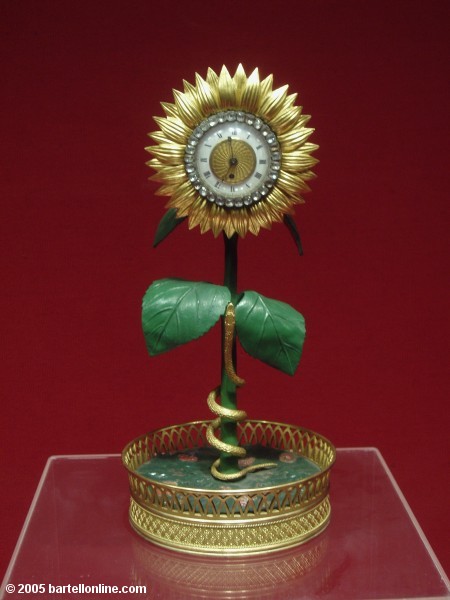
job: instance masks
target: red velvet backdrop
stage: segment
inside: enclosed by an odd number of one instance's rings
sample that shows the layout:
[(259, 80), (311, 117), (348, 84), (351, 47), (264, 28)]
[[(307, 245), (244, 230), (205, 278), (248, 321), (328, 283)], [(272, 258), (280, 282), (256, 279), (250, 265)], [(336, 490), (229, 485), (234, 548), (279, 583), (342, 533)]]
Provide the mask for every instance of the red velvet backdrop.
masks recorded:
[(289, 302), (306, 316), (308, 335), (300, 370), (292, 379), (240, 353), (240, 372), (248, 382), (240, 401), (251, 417), (293, 422), (322, 432), (338, 446), (376, 446), (381, 450), (444, 567), (449, 571), (447, 362), (448, 350), (448, 132), (448, 1), (346, 0), (224, 3), (193, 0), (183, 4), (143, 1), (21, 1), (1, 3), (1, 71), (2, 295), (2, 422), (1, 565), (5, 569), (48, 455), (119, 452), (128, 441), (153, 427), (209, 417), (205, 397), (219, 379), (219, 333), (217, 328), (199, 341), (152, 359), (147, 356), (140, 327), (140, 301), (146, 287), (157, 278), (173, 276), (221, 282), (223, 242), (182, 226), (155, 251), (151, 246), (154, 230), (164, 211), (164, 200), (154, 195), (156, 185), (147, 181), (146, 132), (156, 129), (151, 116), (163, 114), (158, 101), (172, 101), (172, 88), (225, 63), (233, 72), (240, 61), (249, 71), (258, 65), (262, 77), (274, 72), (276, 86), (289, 83), (316, 129), (313, 141), (320, 145), (316, 182), (296, 217), (306, 252), (300, 259), (283, 225), (240, 244), (240, 286)]

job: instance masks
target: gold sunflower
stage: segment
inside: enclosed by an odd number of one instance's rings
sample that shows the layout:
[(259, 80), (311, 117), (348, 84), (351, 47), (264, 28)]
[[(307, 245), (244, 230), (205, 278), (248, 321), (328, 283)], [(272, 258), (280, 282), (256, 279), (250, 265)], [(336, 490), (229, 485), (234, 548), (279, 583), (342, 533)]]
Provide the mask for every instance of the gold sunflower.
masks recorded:
[(147, 164), (157, 171), (152, 178), (162, 184), (156, 194), (170, 197), (167, 208), (176, 209), (178, 218), (188, 217), (189, 229), (199, 225), (202, 233), (211, 230), (216, 237), (223, 231), (229, 238), (236, 233), (243, 238), (249, 231), (257, 236), (261, 228), (270, 228), (272, 223), (282, 221), (284, 216), (294, 214), (293, 205), (304, 202), (299, 194), (310, 190), (306, 182), (315, 176), (311, 169), (318, 161), (310, 155), (318, 146), (307, 141), (314, 129), (305, 127), (311, 117), (301, 114), (302, 108), (294, 105), (297, 94), (288, 94), (288, 85), (273, 90), (273, 75), (260, 81), (258, 68), (247, 77), (242, 64), (232, 76), (224, 65), (218, 75), (210, 68), (205, 79), (195, 73), (195, 86), (184, 80), (184, 93), (173, 89), (174, 103), (161, 103), (167, 116), (154, 118), (161, 130), (148, 134), (158, 144), (145, 149), (154, 156)]

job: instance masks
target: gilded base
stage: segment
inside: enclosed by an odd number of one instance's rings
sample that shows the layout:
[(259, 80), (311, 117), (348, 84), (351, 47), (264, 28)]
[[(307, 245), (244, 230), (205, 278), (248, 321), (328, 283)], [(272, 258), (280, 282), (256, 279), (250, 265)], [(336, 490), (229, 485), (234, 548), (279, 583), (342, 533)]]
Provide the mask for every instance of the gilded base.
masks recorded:
[(190, 489), (162, 483), (143, 476), (136, 469), (157, 454), (177, 452), (207, 445), (206, 432), (209, 422), (198, 422), (172, 426), (150, 433), (131, 442), (124, 450), (122, 456), (123, 462), (128, 471), (131, 492), (130, 521), (132, 526), (140, 535), (156, 544), (179, 551), (197, 554), (239, 556), (271, 552), (296, 546), (316, 536), (324, 530), (330, 520), (329, 481), (331, 467), (335, 459), (335, 447), (319, 434), (291, 425), (260, 421), (246, 421), (239, 425), (239, 441), (242, 445), (256, 443), (286, 451), (298, 452), (311, 460), (321, 469), (312, 476), (282, 485), (257, 489), (211, 490)]

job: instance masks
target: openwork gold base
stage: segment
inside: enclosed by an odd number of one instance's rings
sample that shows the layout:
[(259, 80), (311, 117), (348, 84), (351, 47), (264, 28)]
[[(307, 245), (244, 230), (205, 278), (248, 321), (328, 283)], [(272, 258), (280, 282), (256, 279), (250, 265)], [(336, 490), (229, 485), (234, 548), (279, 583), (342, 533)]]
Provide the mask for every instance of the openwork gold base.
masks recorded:
[(134, 529), (145, 538), (159, 545), (181, 551), (198, 554), (227, 555), (246, 555), (270, 552), (295, 546), (318, 535), (327, 525), (330, 518), (329, 485), (330, 471), (335, 459), (335, 448), (328, 440), (316, 433), (296, 426), (263, 421), (245, 421), (239, 425), (239, 445), (259, 444), (266, 447), (301, 454), (315, 463), (319, 470), (312, 476), (285, 484), (255, 489), (219, 489), (210, 490), (194, 489), (166, 484), (145, 477), (138, 472), (140, 466), (155, 456), (207, 446), (206, 431), (210, 422), (204, 421), (172, 426), (155, 431), (134, 440), (124, 450), (122, 456), (123, 462), (128, 471), (131, 492), (130, 521)]

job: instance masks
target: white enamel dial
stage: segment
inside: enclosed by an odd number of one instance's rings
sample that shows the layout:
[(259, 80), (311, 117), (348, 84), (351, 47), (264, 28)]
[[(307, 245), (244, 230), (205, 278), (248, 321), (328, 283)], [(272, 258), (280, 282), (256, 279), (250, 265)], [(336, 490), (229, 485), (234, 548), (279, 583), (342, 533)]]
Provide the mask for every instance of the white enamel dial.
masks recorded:
[(280, 154), (278, 142), (272, 130), (254, 115), (232, 111), (211, 116), (200, 124), (189, 139), (186, 150), (185, 160), (187, 173), (192, 184), (200, 195), (220, 206), (238, 208), (256, 203), (269, 193), (277, 179), (280, 166)]

